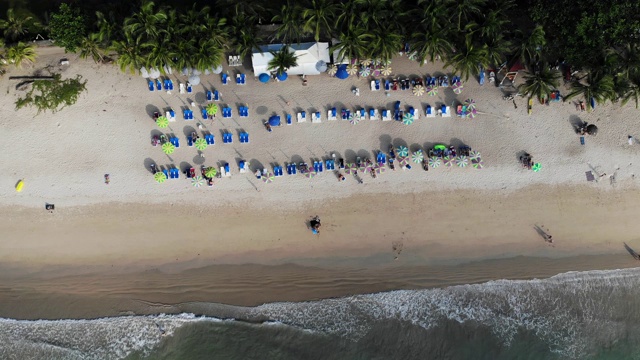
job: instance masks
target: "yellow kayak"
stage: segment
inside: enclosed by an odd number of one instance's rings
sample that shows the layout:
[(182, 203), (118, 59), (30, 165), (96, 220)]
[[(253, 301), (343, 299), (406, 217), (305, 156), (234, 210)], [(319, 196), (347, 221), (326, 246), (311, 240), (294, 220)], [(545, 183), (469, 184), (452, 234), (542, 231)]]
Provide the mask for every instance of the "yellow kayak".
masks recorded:
[(16, 185), (15, 188), (17, 192), (21, 192), (24, 186), (24, 180), (20, 180)]
[(528, 101), (528, 114), (530, 115), (532, 114), (533, 100), (531, 97)]

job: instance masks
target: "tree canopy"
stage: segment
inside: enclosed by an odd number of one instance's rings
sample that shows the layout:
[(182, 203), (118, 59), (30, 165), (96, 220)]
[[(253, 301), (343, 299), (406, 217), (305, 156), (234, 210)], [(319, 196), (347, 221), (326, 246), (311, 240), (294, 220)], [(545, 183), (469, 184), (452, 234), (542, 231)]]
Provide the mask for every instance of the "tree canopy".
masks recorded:
[(71, 52), (75, 52), (82, 42), (82, 41), (86, 34), (85, 18), (80, 13), (78, 9), (72, 7), (66, 3), (62, 3), (58, 11), (51, 14), (51, 18), (49, 22), (49, 27), (50, 35), (60, 47), (65, 48), (65, 51)]

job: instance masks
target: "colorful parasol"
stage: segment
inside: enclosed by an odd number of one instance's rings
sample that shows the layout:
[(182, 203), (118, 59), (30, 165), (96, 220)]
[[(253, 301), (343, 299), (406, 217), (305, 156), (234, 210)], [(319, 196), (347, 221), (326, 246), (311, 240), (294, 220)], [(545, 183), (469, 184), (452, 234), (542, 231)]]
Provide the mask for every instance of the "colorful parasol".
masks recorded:
[(536, 163), (532, 166), (532, 170), (535, 172), (539, 172), (541, 169), (541, 165), (540, 163)]
[(377, 174), (381, 174), (385, 172), (386, 171), (386, 167), (382, 164), (378, 164), (376, 165), (375, 165), (374, 169)]
[(164, 116), (161, 116), (156, 119), (156, 123), (159, 128), (164, 128), (168, 127), (169, 123), (169, 122), (168, 118)]
[(453, 92), (456, 94), (460, 94), (462, 92), (463, 86), (461, 82), (455, 82), (452, 86)]
[(417, 96), (421, 96), (425, 93), (425, 89), (423, 85), (415, 85), (412, 90), (414, 95)]
[(484, 164), (480, 157), (476, 159), (473, 159), (471, 162), (473, 167), (477, 169), (482, 169), (484, 166)]
[(175, 150), (175, 145), (169, 142), (164, 142), (166, 143), (162, 144), (162, 149), (164, 153), (168, 155), (172, 154)]
[(207, 105), (206, 110), (207, 114), (212, 116), (218, 113), (218, 105), (214, 103), (212, 103)]
[(415, 151), (412, 155), (412, 161), (415, 163), (421, 163), (424, 159), (424, 155), (422, 150), (417, 150), (419, 151)]
[(354, 163), (348, 163), (347, 165), (346, 163), (345, 172), (348, 174), (356, 174), (358, 169), (357, 165)]
[(336, 74), (338, 69), (336, 65), (335, 64), (331, 64), (328, 68), (327, 73), (331, 76), (335, 76)]
[(317, 174), (318, 173), (314, 171), (310, 171), (305, 174), (306, 177), (311, 179), (312, 178), (316, 176)]
[(162, 183), (166, 181), (167, 179), (166, 175), (162, 172), (157, 172), (154, 174), (154, 178), (158, 183)]
[(414, 51), (408, 54), (408, 58), (411, 60), (416, 61), (418, 57), (418, 55), (416, 51)]
[(426, 91), (429, 96), (433, 96), (437, 95), (438, 90), (437, 86), (427, 86)]
[(458, 155), (455, 160), (458, 167), (465, 167), (469, 164), (469, 160), (466, 156), (462, 155)]
[(399, 165), (401, 166), (405, 166), (409, 164), (409, 158), (407, 157), (399, 157), (398, 160)]
[(352, 114), (350, 114), (348, 118), (350, 122), (352, 125), (356, 125), (360, 120), (360, 118), (358, 117), (356, 117)]
[(196, 176), (192, 178), (192, 186), (197, 187), (201, 187), (203, 184), (204, 186), (204, 178), (201, 176)]
[(439, 157), (431, 156), (428, 161), (429, 167), (436, 168), (440, 166), (441, 165), (441, 161)]
[(396, 153), (398, 157), (404, 157), (408, 156), (408, 148), (405, 146), (398, 146), (396, 150)]
[(274, 181), (275, 177), (276, 176), (272, 173), (270, 172), (265, 175), (262, 176), (262, 180), (266, 183), (270, 183)]
[(354, 74), (358, 73), (358, 66), (355, 64), (351, 64), (349, 65), (348, 65), (346, 70), (349, 75), (356, 75)]
[(364, 66), (360, 69), (359, 75), (362, 77), (368, 77), (370, 75), (371, 71), (372, 70), (368, 67)]
[(385, 65), (381, 67), (380, 71), (382, 75), (387, 76), (391, 75), (392, 73), (392, 69), (389, 65)]
[(207, 144), (206, 140), (202, 138), (198, 138), (194, 143), (194, 145), (198, 151), (199, 150), (202, 151), (206, 149), (207, 148)]
[(453, 166), (454, 162), (455, 159), (453, 157), (449, 156), (445, 156), (443, 159), (443, 163), (444, 165), (449, 167)]
[(366, 67), (367, 66), (368, 66), (372, 64), (372, 60), (370, 59), (363, 59), (365, 60), (361, 60), (360, 63), (361, 65)]
[(368, 173), (372, 170), (373, 166), (374, 165), (370, 163), (363, 162), (360, 167), (360, 171), (364, 173)]
[(212, 178), (216, 177), (217, 173), (217, 169), (213, 167), (209, 167), (205, 169), (205, 176), (209, 178)]
[(472, 99), (468, 99), (464, 102), (464, 106), (466, 106), (466, 108), (467, 112), (471, 112), (475, 110), (476, 110), (476, 104), (474, 100)]
[(403, 120), (402, 120), (405, 125), (411, 125), (414, 121), (414, 116), (407, 112), (405, 112), (403, 116)]
[(472, 150), (469, 154), (469, 158), (472, 160), (476, 159), (480, 159), (481, 157), (481, 155), (479, 151)]

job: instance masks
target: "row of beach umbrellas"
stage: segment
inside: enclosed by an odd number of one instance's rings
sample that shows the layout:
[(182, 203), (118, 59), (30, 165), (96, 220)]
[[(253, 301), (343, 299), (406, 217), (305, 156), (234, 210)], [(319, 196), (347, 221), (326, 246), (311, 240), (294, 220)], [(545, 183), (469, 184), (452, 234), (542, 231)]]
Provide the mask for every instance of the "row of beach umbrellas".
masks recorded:
[[(155, 181), (159, 183), (163, 183), (167, 180), (167, 176), (162, 172), (155, 172), (154, 177)], [(192, 185), (195, 187), (199, 187), (203, 185), (205, 181), (202, 176), (196, 176), (192, 178)], [(208, 178), (214, 178), (217, 174), (217, 170), (213, 167), (207, 167), (204, 174)]]

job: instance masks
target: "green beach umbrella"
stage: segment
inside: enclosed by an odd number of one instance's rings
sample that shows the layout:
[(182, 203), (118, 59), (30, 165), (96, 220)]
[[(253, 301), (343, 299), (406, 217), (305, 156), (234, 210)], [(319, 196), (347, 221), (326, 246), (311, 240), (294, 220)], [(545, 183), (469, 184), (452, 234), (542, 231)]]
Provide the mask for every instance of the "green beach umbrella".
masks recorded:
[(192, 178), (192, 186), (197, 187), (201, 187), (203, 184), (204, 186), (204, 178), (201, 176), (197, 176)]
[(424, 155), (421, 149), (412, 154), (412, 161), (415, 163), (421, 163), (424, 159)]
[(473, 150), (472, 150), (469, 155), (470, 159), (472, 160), (476, 159), (480, 159), (481, 157), (481, 156), (480, 152)]
[(161, 116), (156, 119), (156, 123), (159, 128), (164, 128), (168, 127), (169, 123), (169, 122), (168, 118), (164, 116)]
[(205, 176), (209, 178), (213, 178), (216, 177), (217, 173), (217, 172), (216, 168), (212, 167), (209, 167), (205, 169)]
[(162, 144), (162, 149), (164, 153), (168, 155), (172, 154), (175, 150), (175, 146), (171, 143), (169, 142), (165, 142), (167, 143)]
[(204, 150), (207, 148), (207, 144), (205, 139), (201, 138), (199, 138), (195, 141), (194, 146), (195, 146), (197, 150)]
[(348, 174), (356, 174), (358, 169), (357, 165), (354, 163), (348, 163), (345, 168), (345, 172)]
[(396, 150), (397, 156), (400, 157), (404, 157), (408, 156), (408, 148), (405, 146), (398, 146)]
[(167, 179), (166, 175), (162, 172), (157, 172), (154, 174), (154, 178), (158, 183), (162, 183), (166, 181)]
[(532, 166), (532, 170), (535, 172), (539, 172), (541, 169), (541, 165), (540, 163), (536, 163)]
[(308, 172), (304, 175), (308, 178), (312, 178), (316, 176), (317, 174), (317, 172), (313, 171), (309, 171), (311, 172)]
[(439, 157), (438, 157), (433, 156), (429, 158), (428, 163), (429, 167), (436, 168), (440, 166), (441, 165), (441, 161)]
[(453, 166), (454, 162), (454, 158), (450, 156), (445, 156), (443, 159), (443, 163), (444, 165), (449, 167)]
[(208, 115), (213, 115), (217, 114), (218, 110), (218, 105), (213, 103), (207, 105), (206, 110)]
[(414, 116), (407, 112), (403, 116), (403, 122), (405, 125), (409, 125), (413, 123), (414, 121)]
[(275, 175), (272, 173), (270, 172), (265, 175), (262, 176), (263, 181), (266, 183), (270, 183), (274, 181), (275, 179)]
[(455, 161), (458, 167), (465, 167), (468, 165), (469, 161), (467, 157), (463, 155), (459, 155), (461, 156), (457, 156)]
[(484, 166), (483, 161), (480, 159), (482, 158), (472, 159), (472, 166), (477, 169), (482, 169)]
[(438, 89), (438, 87), (436, 86), (428, 86), (426, 89), (426, 91), (429, 96), (433, 96), (437, 95)]

